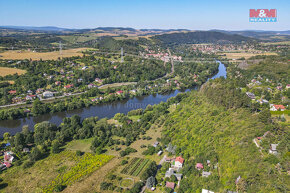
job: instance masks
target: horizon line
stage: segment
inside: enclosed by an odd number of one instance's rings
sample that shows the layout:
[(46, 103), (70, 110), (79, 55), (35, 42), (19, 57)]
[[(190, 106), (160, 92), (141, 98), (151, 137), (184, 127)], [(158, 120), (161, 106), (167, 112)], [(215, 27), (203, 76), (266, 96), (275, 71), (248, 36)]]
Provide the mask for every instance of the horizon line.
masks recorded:
[(254, 29), (214, 29), (216, 28), (208, 29), (197, 29), (179, 28), (137, 28), (131, 27), (113, 26), (100, 26), (96, 27), (80, 28), (61, 27), (57, 26), (49, 25), (45, 26), (41, 26), (23, 25), (0, 25), (1, 28), (7, 27), (8, 28), (14, 28), (18, 27), (19, 28), (23, 27), (38, 28), (45, 28), (49, 27), (62, 29), (73, 30), (93, 29), (102, 28), (129, 28), (137, 30), (144, 30), (142, 29), (151, 30), (180, 30), (199, 31), (209, 31), (213, 30), (228, 31), (277, 31), (275, 32), (284, 31), (290, 31), (290, 29), (278, 30), (272, 30)]

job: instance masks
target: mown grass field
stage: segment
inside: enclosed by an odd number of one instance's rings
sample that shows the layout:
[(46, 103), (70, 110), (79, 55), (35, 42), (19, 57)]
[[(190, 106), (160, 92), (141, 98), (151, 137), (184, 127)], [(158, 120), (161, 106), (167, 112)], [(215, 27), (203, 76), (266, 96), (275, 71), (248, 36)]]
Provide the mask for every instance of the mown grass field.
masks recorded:
[(124, 82), (120, 83), (115, 83), (104, 85), (99, 87), (99, 89), (106, 89), (110, 87), (116, 87), (125, 86), (129, 85), (136, 84), (136, 82)]
[(63, 50), (61, 55), (60, 55), (59, 51), (49, 52), (45, 52), (39, 53), (41, 52), (23, 51), (15, 50), (11, 51), (7, 51), (2, 53), (0, 53), (1, 59), (20, 59), (20, 60), (24, 59), (41, 60), (39, 59), (46, 60), (55, 60), (59, 58), (60, 57), (64, 57), (81, 56), (83, 55), (82, 52), (83, 51), (87, 50), (87, 48), (75, 48), (77, 49), (73, 49)]
[(93, 140), (93, 138), (88, 138), (90, 139), (74, 140), (68, 143), (65, 147), (67, 150), (75, 151), (79, 150), (83, 152), (91, 152), (90, 147)]
[(272, 42), (262, 43), (262, 45), (290, 45), (290, 41), (283, 41), (279, 42)]
[(19, 69), (15, 68), (1, 67), (0, 68), (0, 76), (12, 75), (16, 73), (19, 75), (21, 75), (27, 72), (26, 71), (26, 70)]

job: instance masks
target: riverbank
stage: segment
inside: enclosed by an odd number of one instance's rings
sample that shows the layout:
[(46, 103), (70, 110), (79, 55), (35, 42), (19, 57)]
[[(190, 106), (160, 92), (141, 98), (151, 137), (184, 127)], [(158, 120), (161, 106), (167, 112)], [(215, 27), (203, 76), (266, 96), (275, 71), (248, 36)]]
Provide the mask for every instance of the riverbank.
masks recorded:
[[(83, 119), (89, 117), (93, 117), (97, 116), (100, 118), (108, 117), (109, 118), (113, 117), (117, 113), (123, 113), (125, 114), (132, 110), (141, 108), (144, 109), (149, 105), (159, 104), (160, 102), (164, 102), (180, 93), (187, 92), (196, 88), (181, 90), (176, 90), (167, 94), (155, 94), (147, 96), (137, 96), (132, 98), (119, 101), (115, 101), (110, 103), (96, 104), (96, 105), (80, 109), (76, 109), (63, 112), (58, 112), (51, 114), (52, 113), (37, 116), (33, 117), (22, 118), (14, 120), (6, 120), (0, 121), (0, 134), (2, 135), (6, 132), (10, 132), (12, 135), (16, 133), (21, 131), (23, 126), (27, 124), (30, 129), (33, 129), (34, 125), (44, 121), (48, 121), (54, 124), (59, 125), (62, 121), (62, 119), (66, 117), (70, 117), (77, 114)], [(222, 76), (226, 77), (226, 69), (225, 65), (218, 61), (219, 63), (219, 69), (218, 73), (211, 78), (207, 79), (213, 79), (218, 78)]]

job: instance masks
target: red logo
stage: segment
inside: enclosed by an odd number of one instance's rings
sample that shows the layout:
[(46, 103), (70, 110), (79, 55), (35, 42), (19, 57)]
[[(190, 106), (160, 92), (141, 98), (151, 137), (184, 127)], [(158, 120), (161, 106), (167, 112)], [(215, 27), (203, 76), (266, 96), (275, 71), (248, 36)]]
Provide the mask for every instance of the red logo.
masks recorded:
[(250, 18), (276, 18), (277, 16), (277, 10), (275, 9), (250, 9)]

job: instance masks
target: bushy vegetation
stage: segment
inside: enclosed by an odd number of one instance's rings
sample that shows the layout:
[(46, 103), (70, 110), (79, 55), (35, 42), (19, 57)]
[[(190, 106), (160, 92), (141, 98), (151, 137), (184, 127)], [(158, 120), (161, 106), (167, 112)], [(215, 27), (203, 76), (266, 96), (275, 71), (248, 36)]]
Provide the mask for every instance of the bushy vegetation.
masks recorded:
[[(284, 192), (288, 190), (286, 182), (287, 176), (286, 172), (287, 168), (287, 160), (289, 161), (287, 146), (284, 144), (280, 146), (280, 153), (277, 158), (281, 165), (282, 169), (279, 173), (274, 165), (277, 161), (271, 161), (267, 157), (269, 146), (265, 145), (265, 152), (262, 154), (253, 142), (253, 139), (269, 130), (278, 136), (280, 142), (287, 140), (287, 136), (284, 136), (287, 127), (277, 125), (265, 124), (258, 119), (258, 115), (252, 114), (241, 94), (223, 80), (216, 80), (207, 85), (208, 87), (199, 92), (194, 92), (187, 98), (183, 100), (177, 109), (166, 118), (165, 125), (166, 129), (163, 130), (162, 142), (165, 144), (171, 143), (177, 146), (176, 151), (176, 155), (181, 155), (188, 161), (182, 171), (186, 178), (182, 179), (178, 192), (192, 192), (199, 191), (203, 188), (219, 192), (229, 190), (233, 191), (236, 190), (244, 192)], [(205, 166), (204, 170), (213, 172), (208, 178), (200, 177), (202, 172), (195, 169), (195, 163), (203, 163)], [(240, 175), (242, 180), (237, 184), (234, 183)], [(206, 166), (206, 160), (211, 160), (211, 166)], [(213, 96), (212, 89), (217, 90)], [(277, 139), (271, 143), (277, 142)]]

